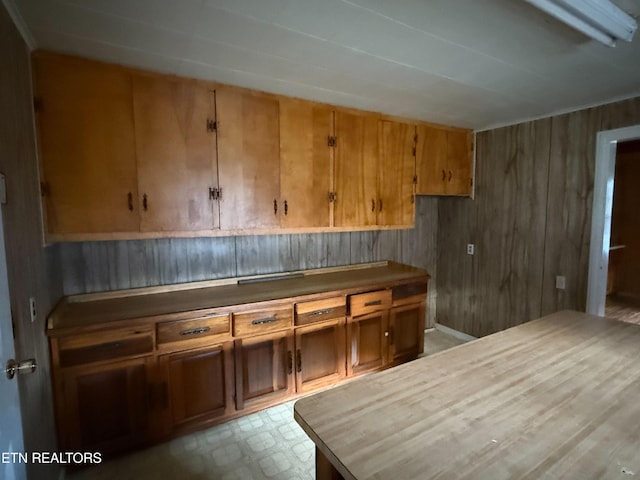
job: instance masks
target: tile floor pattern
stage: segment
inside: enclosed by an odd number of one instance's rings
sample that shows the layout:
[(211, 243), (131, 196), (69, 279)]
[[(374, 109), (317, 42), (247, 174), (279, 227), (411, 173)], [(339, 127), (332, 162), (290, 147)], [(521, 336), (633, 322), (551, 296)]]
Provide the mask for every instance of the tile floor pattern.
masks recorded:
[[(109, 461), (66, 476), (70, 480), (174, 480), (265, 480), (269, 479), (286, 480), (311, 480), (315, 478), (315, 446), (293, 418), (293, 400), (286, 403), (198, 432)], [(465, 342), (439, 331), (434, 330), (425, 334), (425, 356)]]
[(172, 479), (189, 480), (203, 480), (207, 479), (226, 480), (291, 479), (310, 480), (315, 478), (315, 449), (313, 443), (293, 419), (293, 400), (286, 403), (198, 432), (119, 458), (108, 461), (66, 477), (72, 480), (168, 480)]

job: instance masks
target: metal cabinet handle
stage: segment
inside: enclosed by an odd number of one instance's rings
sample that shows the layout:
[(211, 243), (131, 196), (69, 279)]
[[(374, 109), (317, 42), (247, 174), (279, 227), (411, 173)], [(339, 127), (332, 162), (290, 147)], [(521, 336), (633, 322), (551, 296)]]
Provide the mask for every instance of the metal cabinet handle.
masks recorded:
[(328, 309), (323, 309), (314, 311), (309, 314), (311, 315), (322, 315), (330, 313), (335, 309), (331, 308), (326, 308)]
[(129, 211), (133, 211), (134, 207), (133, 206), (133, 197), (132, 192), (129, 192), (127, 196), (128, 202), (128, 207)]
[(301, 372), (302, 370), (302, 366), (301, 351), (299, 348), (296, 353), (296, 359), (297, 369), (296, 367), (297, 372)]
[(204, 333), (210, 331), (210, 326), (205, 326), (207, 327), (202, 327), (185, 330), (181, 331), (180, 334), (181, 336), (196, 335)]
[(381, 305), (382, 303), (382, 301), (381, 300), (377, 300), (375, 301), (365, 302), (364, 306), (372, 306)]
[(253, 325), (259, 325), (272, 323), (277, 321), (277, 319), (274, 315), (273, 317), (271, 317), (260, 319), (253, 320), (251, 323)]

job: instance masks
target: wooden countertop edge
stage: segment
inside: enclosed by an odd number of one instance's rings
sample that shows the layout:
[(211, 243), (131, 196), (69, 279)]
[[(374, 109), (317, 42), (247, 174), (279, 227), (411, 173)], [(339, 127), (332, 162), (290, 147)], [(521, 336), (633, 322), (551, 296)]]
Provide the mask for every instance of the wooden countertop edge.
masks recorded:
[(320, 450), (329, 461), (341, 474), (344, 480), (358, 480), (351, 473), (315, 433), (311, 427), (301, 418), (296, 409), (296, 405), (294, 403), (294, 419), (313, 442), (315, 446)]
[[(202, 304), (189, 308), (182, 308), (160, 312), (128, 316), (79, 325), (75, 323), (68, 325), (64, 325), (64, 317), (66, 312), (75, 305), (79, 303), (89, 303), (93, 301), (115, 301), (120, 298), (125, 298), (163, 293), (170, 293), (205, 288), (237, 284), (237, 277), (234, 283), (227, 283), (210, 285), (203, 287), (201, 282), (195, 282), (191, 284), (180, 284), (183, 288), (165, 290), (153, 291), (131, 295), (117, 294), (119, 292), (105, 292), (106, 294), (115, 293), (104, 297), (97, 294), (88, 294), (89, 299), (85, 298), (78, 302), (77, 298), (82, 296), (63, 297), (52, 311), (47, 320), (46, 334), (50, 337), (58, 337), (81, 330), (88, 333), (112, 328), (149, 325), (160, 320), (177, 320), (190, 318), (194, 315), (205, 315), (209, 312), (224, 313), (235, 309), (242, 304), (242, 310), (260, 308), (264, 305), (280, 301), (294, 303), (318, 298), (335, 291), (340, 291), (341, 295), (351, 295), (367, 291), (374, 288), (389, 288), (412, 279), (429, 281), (429, 273), (422, 269), (389, 261), (366, 264), (356, 264), (353, 269), (348, 266), (309, 270), (308, 276), (345, 271), (353, 271), (369, 268), (391, 267), (406, 270), (409, 275), (406, 279), (381, 281), (374, 278), (369, 282), (351, 287), (345, 287), (334, 289), (330, 288), (291, 296), (275, 296), (247, 302), (231, 302), (227, 304)], [(278, 276), (282, 274), (251, 277), (256, 278)]]

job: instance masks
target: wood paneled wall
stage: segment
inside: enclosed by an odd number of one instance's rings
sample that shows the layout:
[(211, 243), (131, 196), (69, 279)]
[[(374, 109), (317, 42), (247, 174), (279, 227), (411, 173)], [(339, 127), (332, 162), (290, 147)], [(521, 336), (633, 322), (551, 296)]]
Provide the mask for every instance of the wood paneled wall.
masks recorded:
[[(33, 374), (18, 377), (24, 435), (24, 444), (27, 451), (55, 451), (56, 447), (50, 376), (49, 351), (45, 330), (46, 316), (62, 294), (58, 246), (43, 248), (40, 215), (39, 189), (33, 120), (30, 67), (28, 50), (4, 7), (0, 4), (0, 171), (6, 175), (8, 204), (1, 207), (3, 212), (11, 307), (16, 337), (16, 359), (36, 358), (38, 368)], [(53, 479), (59, 477), (59, 465), (27, 463), (28, 478)], [(36, 300), (38, 311), (36, 322), (30, 321), (29, 300), (32, 295)]]
[(427, 321), (430, 326), (435, 315), (437, 228), (437, 198), (418, 197), (416, 207), (416, 228), (408, 230), (392, 230), (313, 234), (289, 234), (281, 235), (167, 239), (66, 243), (60, 244), (64, 291), (66, 295), (169, 284), (248, 275), (289, 271), (388, 260), (409, 264), (426, 269), (432, 275), (429, 288)]
[[(640, 98), (479, 133), (476, 140), (476, 199), (440, 198), (439, 203), (438, 242), (438, 305), (436, 321), (474, 336), (483, 336), (561, 309), (585, 310), (586, 301), (596, 136), (597, 132), (640, 123)], [(556, 274), (566, 276), (566, 290), (555, 289)], [(476, 243), (476, 255), (468, 256), (465, 252), (467, 243)]]

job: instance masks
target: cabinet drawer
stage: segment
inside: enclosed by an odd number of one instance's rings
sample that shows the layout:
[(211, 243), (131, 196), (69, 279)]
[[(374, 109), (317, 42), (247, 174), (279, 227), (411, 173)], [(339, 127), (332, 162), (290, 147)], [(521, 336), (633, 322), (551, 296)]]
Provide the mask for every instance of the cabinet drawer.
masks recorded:
[(230, 319), (228, 314), (182, 320), (162, 322), (157, 324), (157, 340), (158, 344), (189, 340), (190, 339), (199, 338), (222, 334), (230, 332)]
[(415, 282), (417, 283), (412, 283), (396, 286), (392, 290), (393, 294), (392, 295), (393, 301), (397, 301), (416, 296), (426, 295), (427, 291), (427, 282)]
[(382, 290), (373, 292), (355, 295), (350, 296), (350, 311), (352, 316), (358, 316), (390, 308), (392, 303), (392, 294), (391, 290)]
[(235, 337), (260, 334), (285, 329), (292, 326), (292, 309), (289, 307), (279, 309), (265, 310), (235, 314), (233, 316), (233, 333)]
[(69, 367), (96, 362), (110, 360), (153, 352), (153, 336), (151, 330), (141, 331), (107, 332), (100, 334), (80, 335), (67, 339), (59, 339), (59, 355), (60, 367)]
[(305, 302), (296, 304), (295, 309), (295, 325), (305, 325), (334, 318), (343, 317), (346, 315), (346, 298), (343, 296), (339, 297), (334, 297), (327, 299)]

